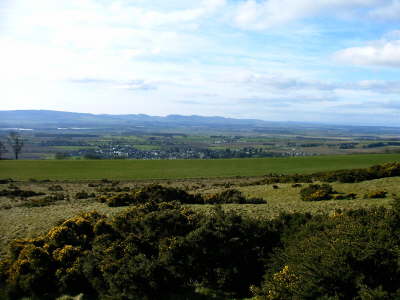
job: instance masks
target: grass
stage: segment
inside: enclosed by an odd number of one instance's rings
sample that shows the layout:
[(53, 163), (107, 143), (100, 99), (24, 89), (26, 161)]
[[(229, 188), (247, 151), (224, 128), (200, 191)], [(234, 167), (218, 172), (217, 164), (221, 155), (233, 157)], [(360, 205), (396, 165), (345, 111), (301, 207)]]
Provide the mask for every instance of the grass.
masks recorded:
[(259, 176), (270, 173), (280, 173), (284, 174), (299, 173), (303, 174), (324, 171), (342, 169), (361, 168), (392, 161), (400, 161), (400, 154), (372, 154), (370, 155), (349, 155), (279, 158), (247, 159), (190, 160), (87, 160), (65, 161), (24, 160), (16, 161), (6, 160), (0, 161), (0, 178), (12, 178), (17, 180), (42, 179), (75, 181), (84, 180), (96, 180), (104, 178), (119, 180), (154, 179), (204, 178), (247, 176)]
[(94, 146), (52, 146), (51, 148), (56, 150), (65, 151), (76, 151), (88, 149), (95, 149), (98, 147)]

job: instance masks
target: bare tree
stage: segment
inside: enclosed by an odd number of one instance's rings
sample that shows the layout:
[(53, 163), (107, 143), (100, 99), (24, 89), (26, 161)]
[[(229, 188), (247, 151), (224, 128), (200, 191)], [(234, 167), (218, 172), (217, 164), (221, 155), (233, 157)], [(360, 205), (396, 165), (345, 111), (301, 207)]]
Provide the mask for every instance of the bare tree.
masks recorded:
[(3, 155), (4, 154), (8, 152), (8, 151), (4, 144), (0, 141), (0, 160), (2, 159)]
[(18, 160), (20, 154), (24, 145), (24, 141), (20, 134), (17, 132), (10, 132), (9, 135), (8, 139), (8, 143), (12, 149), (13, 152), (16, 160)]

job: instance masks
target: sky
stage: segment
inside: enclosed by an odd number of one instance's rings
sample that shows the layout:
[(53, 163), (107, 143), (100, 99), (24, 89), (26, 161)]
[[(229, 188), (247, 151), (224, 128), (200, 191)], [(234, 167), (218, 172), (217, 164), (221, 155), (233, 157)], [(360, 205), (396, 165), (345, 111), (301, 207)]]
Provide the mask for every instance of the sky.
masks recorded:
[(171, 114), (217, 116), (259, 119), (273, 121), (298, 121), (340, 124), (400, 126), (400, 0), (151, 0), (0, 0), (0, 110), (43, 109), (94, 113), (167, 115)]

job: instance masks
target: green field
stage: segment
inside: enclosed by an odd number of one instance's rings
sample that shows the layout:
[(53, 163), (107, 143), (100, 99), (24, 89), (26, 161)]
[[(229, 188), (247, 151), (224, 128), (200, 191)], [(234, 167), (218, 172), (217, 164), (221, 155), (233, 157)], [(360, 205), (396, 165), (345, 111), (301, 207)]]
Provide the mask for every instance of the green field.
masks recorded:
[(42, 179), (61, 180), (96, 180), (104, 178), (122, 180), (147, 179), (207, 178), (245, 176), (259, 176), (271, 173), (289, 174), (294, 173), (311, 173), (315, 172), (342, 169), (361, 168), (392, 161), (400, 161), (400, 154), (375, 154), (371, 155), (357, 155), (323, 156), (287, 158), (243, 159), (199, 160), (87, 160), (65, 161), (26, 160), (14, 161), (8, 160), (0, 161), (0, 178), (12, 178), (16, 180)]

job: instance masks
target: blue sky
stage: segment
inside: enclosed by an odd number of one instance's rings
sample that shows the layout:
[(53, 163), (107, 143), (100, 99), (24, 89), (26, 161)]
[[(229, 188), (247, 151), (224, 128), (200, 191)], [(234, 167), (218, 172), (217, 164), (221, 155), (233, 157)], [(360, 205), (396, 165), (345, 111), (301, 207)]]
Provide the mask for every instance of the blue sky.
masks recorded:
[(216, 115), (239, 118), (253, 118), (276, 121), (301, 121), (354, 124), (400, 125), (400, 0), (205, 0), (201, 1), (161, 0), (0, 0), (0, 109), (49, 109), (82, 112), (120, 114), (139, 113), (154, 115), (183, 114)]

